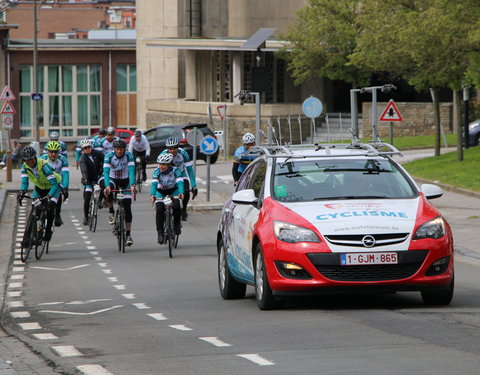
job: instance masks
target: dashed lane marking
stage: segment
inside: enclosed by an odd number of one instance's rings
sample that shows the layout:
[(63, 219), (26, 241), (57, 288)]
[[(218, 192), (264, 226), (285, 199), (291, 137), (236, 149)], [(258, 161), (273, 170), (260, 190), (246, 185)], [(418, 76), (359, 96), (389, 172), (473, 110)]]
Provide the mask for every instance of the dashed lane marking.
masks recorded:
[(167, 320), (168, 318), (163, 315), (165, 314), (159, 313), (154, 313), (150, 314), (146, 314), (156, 320)]
[(264, 358), (258, 354), (239, 354), (236, 356), (244, 358), (248, 360), (261, 366), (270, 366), (275, 364), (275, 363)]
[(61, 271), (68, 271), (85, 267), (90, 266), (90, 264), (82, 264), (84, 265), (75, 266), (63, 269), (61, 268), (55, 268), (45, 267), (33, 266), (29, 268), (36, 269), (44, 270)]
[(30, 313), (26, 311), (15, 311), (10, 313), (13, 318), (28, 318), (30, 317)]
[(193, 329), (185, 325), (169, 325), (169, 327), (170, 327), (177, 330), (182, 331), (192, 331)]
[(35, 322), (29, 322), (27, 323), (18, 323), (20, 327), (24, 330), (37, 330), (42, 329), (42, 328), (39, 323)]
[(32, 334), (32, 336), (38, 339), (43, 340), (55, 340), (59, 338), (55, 335), (50, 333), (39, 333), (37, 334)]
[(100, 365), (80, 365), (82, 366), (77, 366), (77, 369), (86, 375), (114, 375), (106, 369)]
[(133, 303), (132, 305), (138, 309), (149, 309), (152, 308), (148, 306), (144, 303)]
[(95, 311), (85, 313), (77, 312), (62, 311), (50, 310), (42, 310), (39, 312), (44, 313), (59, 314), (68, 315), (85, 316), (94, 315), (113, 310), (125, 306), (123, 305), (117, 305), (109, 308), (102, 309)]
[(66, 357), (83, 356), (83, 354), (73, 346), (52, 346), (52, 348), (58, 355), (62, 357)]
[(218, 347), (228, 347), (233, 345), (224, 342), (217, 337), (199, 337), (199, 339), (206, 342)]

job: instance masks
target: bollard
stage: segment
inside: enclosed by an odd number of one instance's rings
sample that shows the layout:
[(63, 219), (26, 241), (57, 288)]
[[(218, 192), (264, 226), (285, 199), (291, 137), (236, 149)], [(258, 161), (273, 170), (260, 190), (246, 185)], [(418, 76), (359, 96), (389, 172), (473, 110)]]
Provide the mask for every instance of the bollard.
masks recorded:
[(6, 182), (12, 182), (12, 152), (13, 151), (10, 150), (6, 151)]

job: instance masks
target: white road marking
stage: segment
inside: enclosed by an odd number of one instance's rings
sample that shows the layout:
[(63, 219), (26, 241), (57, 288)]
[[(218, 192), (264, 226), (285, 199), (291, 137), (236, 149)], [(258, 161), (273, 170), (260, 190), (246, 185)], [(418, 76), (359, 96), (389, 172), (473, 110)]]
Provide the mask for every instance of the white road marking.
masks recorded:
[[(86, 232), (84, 231), (79, 231), (78, 234), (83, 235), (85, 235)], [(82, 228), (77, 228), (80, 229)]]
[(114, 285), (112, 286), (118, 290), (125, 290), (126, 288), (126, 286), (124, 285), (120, 285), (121, 284), (117, 285)]
[(96, 246), (86, 246), (87, 250), (95, 250), (96, 248)]
[(193, 329), (187, 326), (183, 325), (169, 325), (169, 327), (170, 327), (177, 330), (184, 331), (192, 331)]
[(77, 219), (72, 219), (72, 223), (79, 223), (79, 220)]
[(20, 297), (22, 295), (22, 291), (10, 291), (12, 292), (7, 292), (7, 296), (10, 297), (14, 298), (15, 297)]
[(144, 303), (133, 303), (132, 305), (136, 307), (138, 309), (149, 309), (152, 308), (148, 306)]
[(11, 301), (7, 303), (8, 307), (11, 308), (15, 308), (24, 307), (24, 302), (22, 301)]
[(118, 277), (107, 277), (108, 280), (112, 282), (118, 282)]
[(102, 273), (103, 272), (106, 274), (110, 274), (113, 272), (109, 269), (102, 269)]
[(25, 268), (26, 267), (12, 267), (12, 272), (24, 272)]
[(89, 264), (82, 264), (84, 265), (75, 266), (63, 269), (61, 268), (40, 267), (36, 266), (33, 266), (30, 268), (35, 269), (47, 270), (58, 271), (68, 271), (76, 269), (86, 267), (91, 265)]
[(98, 262), (98, 261), (102, 261), (104, 259), (101, 257), (96, 256), (95, 255), (94, 260)]
[(80, 237), (84, 240), (88, 240), (89, 237), (87, 236), (82, 236)]
[(84, 355), (73, 346), (52, 346), (52, 348), (59, 356), (64, 357), (82, 356)]
[(67, 302), (64, 304), (71, 305), (79, 305), (92, 303), (97, 302), (111, 301), (113, 299), (92, 299), (90, 300), (79, 300), (68, 302)]
[(83, 242), (87, 245), (91, 245), (91, 241), (89, 240), (87, 240)]
[(228, 347), (233, 345), (224, 342), (217, 337), (199, 337), (199, 339), (209, 343), (215, 346), (220, 347)]
[(41, 306), (45, 306), (56, 305), (62, 304), (65, 302), (48, 302), (44, 303), (40, 303), (37, 305)]
[(107, 263), (99, 263), (97, 264), (101, 267), (107, 267)]
[(17, 288), (21, 288), (23, 287), (23, 283), (21, 282), (11, 282), (8, 284), (8, 288), (12, 288), (13, 289)]
[(15, 318), (28, 318), (30, 317), (30, 313), (27, 311), (13, 311), (15, 312), (11, 312), (12, 317)]
[(41, 333), (37, 334), (32, 334), (32, 336), (38, 339), (43, 340), (47, 340), (58, 339), (58, 337), (53, 334), (49, 333)]
[(112, 375), (114, 374), (110, 372), (100, 365), (80, 365), (82, 366), (77, 366), (77, 369), (86, 375)]
[(98, 255), (98, 251), (91, 251), (89, 252), (90, 254), (96, 256), (94, 255)]
[(169, 319), (162, 314), (162, 313), (154, 313), (150, 314), (146, 314), (156, 320), (165, 320)]
[(239, 354), (236, 356), (244, 358), (261, 366), (268, 366), (275, 365), (275, 363), (268, 360), (264, 358), (258, 354)]
[(24, 330), (35, 330), (42, 329), (42, 328), (39, 323), (35, 322), (30, 322), (28, 323), (18, 323), (20, 327)]
[(133, 299), (137, 298), (134, 296), (136, 295), (132, 293), (130, 294), (121, 294), (124, 298), (129, 299)]
[(86, 316), (99, 314), (108, 311), (116, 309), (125, 306), (123, 305), (118, 305), (107, 308), (91, 312), (86, 313), (74, 312), (64, 311), (46, 310), (42, 310), (39, 312), (43, 313), (62, 314), (67, 315)]
[(10, 279), (11, 278), (13, 280), (20, 280), (24, 279), (24, 275), (23, 274), (19, 274), (17, 275), (11, 275)]

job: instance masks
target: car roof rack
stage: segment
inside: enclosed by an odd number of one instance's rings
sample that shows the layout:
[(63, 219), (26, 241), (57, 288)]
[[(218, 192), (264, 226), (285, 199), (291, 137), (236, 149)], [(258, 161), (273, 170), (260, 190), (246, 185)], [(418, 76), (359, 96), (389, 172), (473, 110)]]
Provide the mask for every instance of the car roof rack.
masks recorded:
[[(268, 158), (282, 157), (293, 158), (324, 157), (329, 157), (333, 155), (337, 157), (359, 156), (363, 155), (368, 156), (384, 156), (397, 155), (404, 156), (401, 152), (392, 145), (378, 140), (373, 140), (367, 143), (362, 143), (355, 139), (350, 143), (326, 143), (304, 144), (287, 144), (282, 146), (276, 145), (270, 145), (254, 146), (249, 149), (246, 154), (251, 155), (264, 155)], [(356, 155), (349, 152), (332, 154), (332, 150), (362, 150), (366, 153)], [(297, 154), (294, 152), (299, 150), (312, 151), (312, 153), (307, 153)], [(323, 154), (318, 152), (323, 150)]]

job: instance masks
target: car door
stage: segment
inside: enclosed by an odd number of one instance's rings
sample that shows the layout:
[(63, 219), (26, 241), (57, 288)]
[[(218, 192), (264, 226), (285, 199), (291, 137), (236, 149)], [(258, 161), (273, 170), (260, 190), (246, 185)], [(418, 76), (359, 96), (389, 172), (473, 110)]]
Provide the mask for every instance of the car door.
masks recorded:
[(253, 235), (263, 201), (264, 184), (267, 165), (266, 160), (258, 160), (245, 171), (239, 183), (240, 190), (245, 189), (253, 189), (258, 200), (257, 204), (250, 205), (244, 204), (236, 204), (233, 208), (233, 251), (234, 257), (237, 261), (237, 270), (243, 278), (253, 282), (254, 278), (252, 255), (252, 245)]

